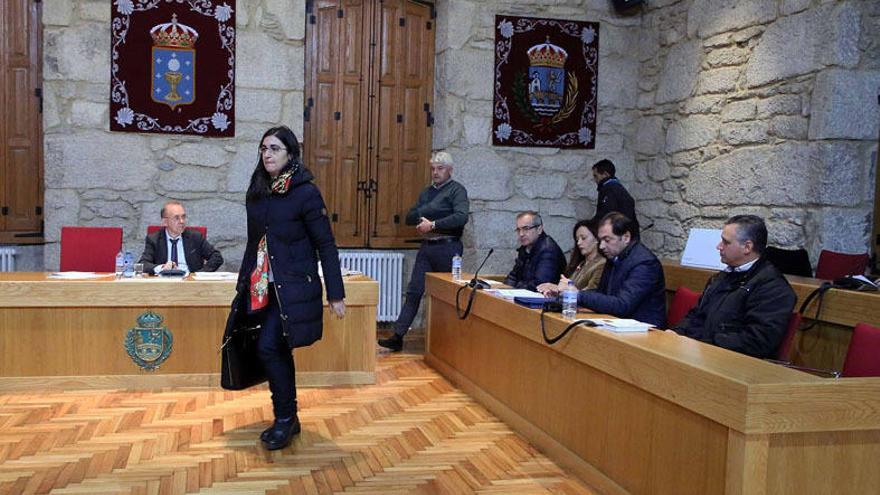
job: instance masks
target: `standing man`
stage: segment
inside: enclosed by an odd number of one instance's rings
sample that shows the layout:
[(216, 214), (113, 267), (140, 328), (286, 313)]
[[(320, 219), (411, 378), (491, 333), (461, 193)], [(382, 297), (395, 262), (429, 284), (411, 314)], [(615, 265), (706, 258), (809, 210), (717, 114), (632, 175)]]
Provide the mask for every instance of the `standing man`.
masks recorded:
[(602, 219), (598, 229), (600, 248), (607, 261), (597, 289), (580, 291), (578, 295), (578, 305), (589, 308), (596, 312), (609, 314), (621, 318), (632, 318), (662, 328), (666, 321), (665, 282), (662, 266), (657, 257), (634, 237), (634, 222), (620, 212), (612, 212)]
[(457, 181), (451, 179), (453, 160), (449, 152), (442, 151), (433, 153), (430, 162), (432, 183), (420, 194), (416, 204), (407, 212), (406, 225), (415, 225), (418, 232), (424, 236), (416, 258), (411, 277), (407, 290), (405, 303), (395, 324), (394, 333), (391, 337), (377, 341), (380, 345), (395, 352), (401, 350), (403, 345), (403, 337), (408, 331), (417, 313), (425, 286), (425, 273), (430, 272), (450, 272), (452, 257), (463, 253), (461, 236), (469, 214), (469, 201), (465, 187)]
[(592, 172), (593, 178), (597, 185), (598, 193), (596, 212), (592, 220), (598, 222), (611, 212), (620, 212), (632, 221), (634, 226), (633, 235), (638, 238), (639, 232), (639, 225), (635, 213), (634, 200), (616, 176), (616, 169), (613, 163), (606, 158), (592, 165)]
[(762, 218), (754, 215), (738, 215), (726, 220), (718, 247), (721, 261), (729, 267), (713, 276), (708, 282), (696, 307), (690, 310), (674, 330), (678, 333), (731, 350), (759, 358), (774, 357), (785, 334), (790, 316), (796, 301), (796, 295), (786, 279), (777, 268), (763, 256), (768, 236), (766, 225)]
[(505, 284), (518, 288), (536, 291), (538, 285), (549, 282), (554, 284), (558, 282), (566, 264), (563, 252), (553, 238), (545, 233), (541, 216), (536, 211), (523, 211), (517, 215), (515, 231), (521, 246), (517, 251), (517, 256), (514, 267), (505, 279)]
[(180, 269), (186, 272), (209, 271), (215, 271), (224, 263), (221, 253), (216, 249), (204, 238), (200, 232), (193, 230), (186, 230), (186, 223), (187, 219), (185, 209), (180, 202), (171, 200), (165, 203), (160, 212), (164, 228), (147, 236), (143, 253), (137, 263), (144, 263), (144, 272), (157, 274), (164, 270), (171, 269)]

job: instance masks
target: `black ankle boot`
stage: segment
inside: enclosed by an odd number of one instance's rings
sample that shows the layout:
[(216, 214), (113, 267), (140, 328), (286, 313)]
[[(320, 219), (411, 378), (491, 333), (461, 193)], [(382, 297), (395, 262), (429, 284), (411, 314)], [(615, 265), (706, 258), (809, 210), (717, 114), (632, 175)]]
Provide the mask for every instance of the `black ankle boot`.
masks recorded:
[(266, 445), (267, 450), (275, 450), (282, 449), (289, 444), (293, 436), (301, 433), (301, 426), (297, 416), (296, 415), (286, 420), (276, 420), (273, 425), (262, 433), (260, 438)]
[(395, 333), (390, 337), (386, 339), (380, 339), (378, 342), (379, 345), (388, 349), (393, 352), (397, 352), (402, 350), (403, 344), (403, 337)]

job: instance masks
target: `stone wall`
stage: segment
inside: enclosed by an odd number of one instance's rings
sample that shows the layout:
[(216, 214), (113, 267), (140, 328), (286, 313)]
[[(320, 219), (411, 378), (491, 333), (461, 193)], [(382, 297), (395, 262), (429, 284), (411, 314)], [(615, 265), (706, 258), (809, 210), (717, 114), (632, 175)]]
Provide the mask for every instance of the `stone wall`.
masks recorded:
[(304, 77), (304, 0), (237, 0), (236, 137), (223, 139), (109, 132), (109, 108), (110, 15), (116, 3), (103, 0), (45, 0), (44, 5), (44, 109), (46, 246), (44, 253), (45, 270), (55, 270), (59, 267), (60, 229), (62, 225), (123, 226), (125, 247), (137, 254), (141, 253), (147, 225), (160, 223), (159, 209), (167, 199), (179, 199), (186, 205), (190, 224), (208, 226), (210, 240), (224, 253), (227, 269), (236, 269), (242, 256), (245, 232), (244, 193), (256, 162), (259, 137), (269, 127), (284, 122), (301, 136)]
[(880, 87), (880, 2), (781, 0), (715, 0), (653, 1), (642, 17), (638, 100), (639, 116), (633, 143), (636, 177), (629, 187), (637, 199), (637, 210), (654, 220), (656, 226), (644, 236), (645, 242), (664, 256), (678, 256), (690, 227), (708, 226), (717, 228), (726, 217), (738, 213), (756, 213), (768, 219), (771, 245), (808, 248), (814, 265), (822, 248), (861, 253), (868, 249), (873, 204), (874, 168), (880, 118), (877, 99)]

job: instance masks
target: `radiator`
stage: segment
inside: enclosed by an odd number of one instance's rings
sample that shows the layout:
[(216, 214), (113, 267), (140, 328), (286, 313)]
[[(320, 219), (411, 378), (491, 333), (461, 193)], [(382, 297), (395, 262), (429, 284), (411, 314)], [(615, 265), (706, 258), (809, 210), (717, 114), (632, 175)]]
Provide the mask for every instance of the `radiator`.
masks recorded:
[(395, 321), (400, 313), (402, 304), (402, 292), (403, 261), (404, 257), (402, 253), (367, 251), (340, 251), (340, 257), (341, 265), (346, 268), (358, 271), (379, 282), (379, 302), (377, 310), (377, 320), (382, 322)]
[(16, 254), (15, 248), (4, 247), (6, 248), (0, 248), (0, 272), (10, 272), (15, 271), (15, 264), (14, 257)]

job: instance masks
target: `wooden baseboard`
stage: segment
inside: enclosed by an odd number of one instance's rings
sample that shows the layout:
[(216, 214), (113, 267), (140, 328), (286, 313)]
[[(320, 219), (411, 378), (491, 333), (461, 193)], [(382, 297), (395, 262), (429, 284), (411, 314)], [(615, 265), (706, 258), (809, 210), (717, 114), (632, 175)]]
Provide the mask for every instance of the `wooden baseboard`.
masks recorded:
[(425, 360), (427, 364), (442, 374), (455, 385), (481, 404), (514, 430), (521, 434), (556, 463), (573, 473), (593, 488), (604, 494), (615, 495), (628, 495), (629, 492), (555, 439), (482, 389), (445, 362), (430, 354), (425, 354)]
[[(206, 387), (220, 388), (220, 374), (208, 373), (201, 374), (127, 375), (73, 376), (7, 377), (0, 377), (0, 392), (8, 392), (42, 390), (128, 389), (147, 389)], [(296, 374), (297, 387), (322, 387), (346, 385), (362, 385), (375, 383), (375, 372), (302, 372)]]

